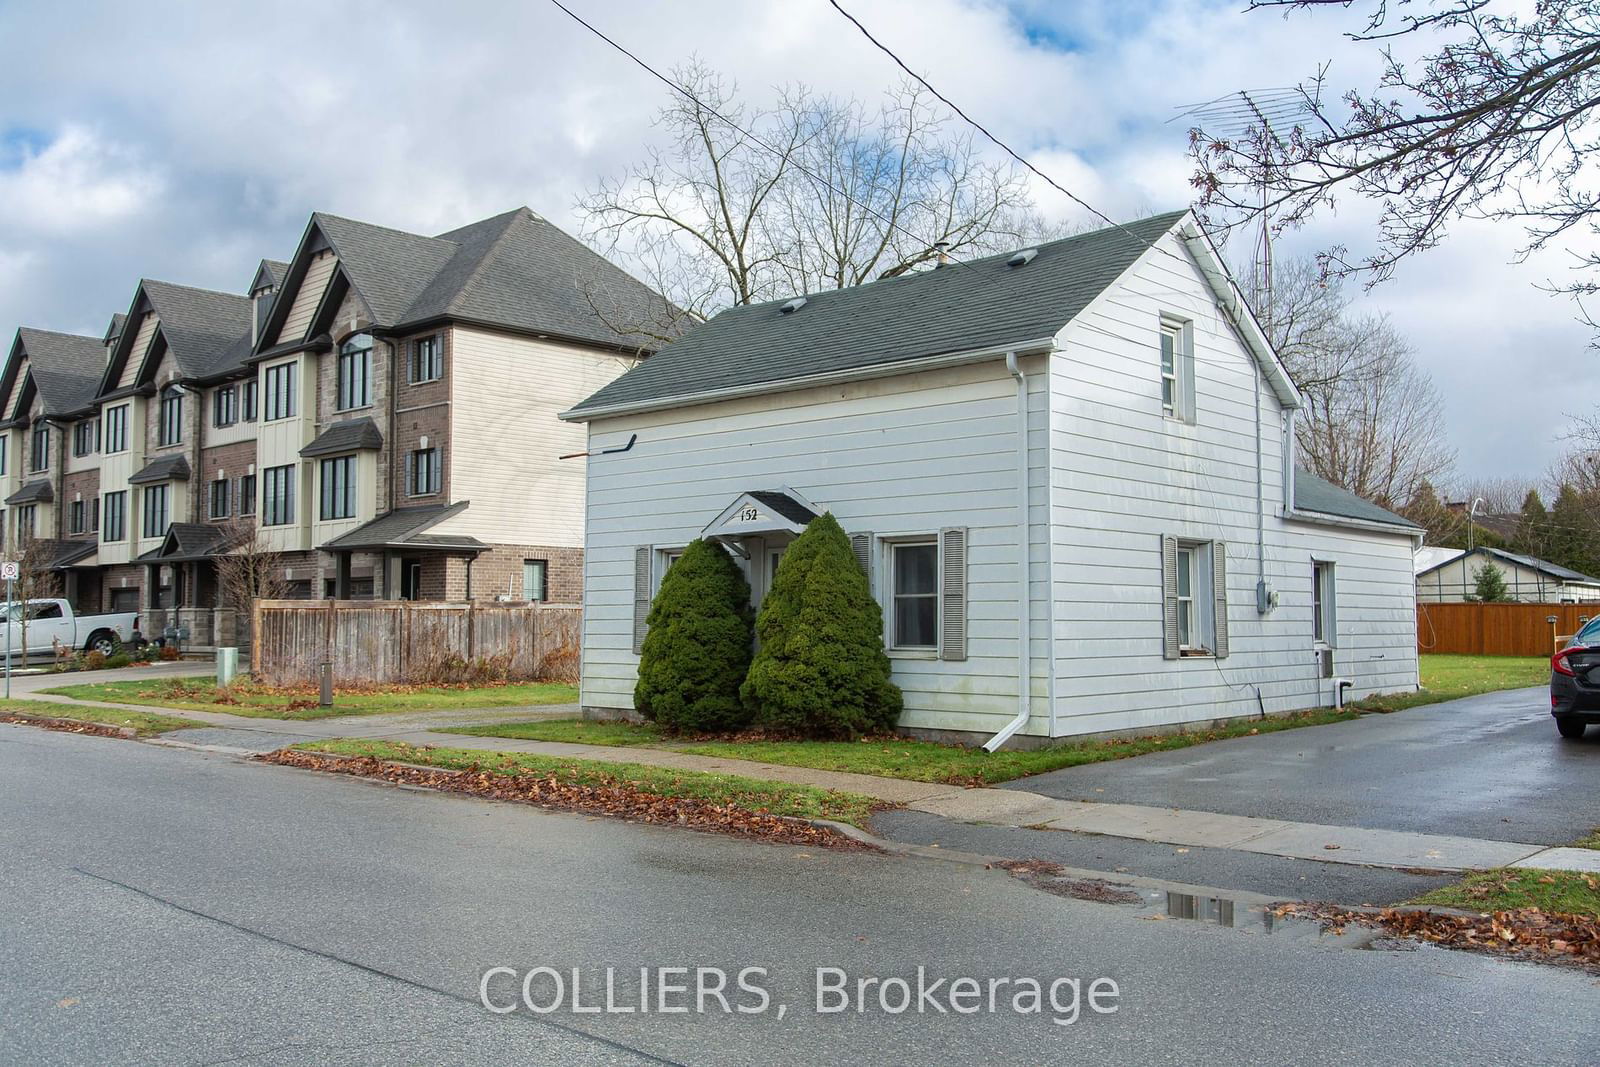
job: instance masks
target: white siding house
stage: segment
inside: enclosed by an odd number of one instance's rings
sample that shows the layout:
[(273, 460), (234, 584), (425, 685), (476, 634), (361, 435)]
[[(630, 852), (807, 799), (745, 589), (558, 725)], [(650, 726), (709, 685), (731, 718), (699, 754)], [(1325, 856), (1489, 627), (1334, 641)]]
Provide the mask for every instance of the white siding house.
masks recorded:
[(592, 715), (630, 712), (643, 612), (672, 555), (697, 536), (715, 536), (743, 558), (758, 603), (782, 548), (813, 512), (830, 511), (851, 536), (883, 609), (894, 679), (906, 693), (902, 730), (1006, 741), (1154, 728), (1331, 704), (1341, 678), (1352, 696), (1416, 688), (1412, 556), (1417, 530), (1402, 519), (1294, 469), (1291, 445), (1297, 394), (1192, 218), (1178, 213), (1046, 244), (1035, 250), (722, 314), (563, 415), (589, 425), (582, 703)]
[(1469, 552), (1458, 549), (1428, 548), (1417, 552), (1415, 563), (1417, 599), (1423, 602), (1462, 602), (1476, 599), (1477, 573), (1486, 565), (1500, 572), (1509, 599), (1526, 603), (1584, 603), (1600, 601), (1600, 580), (1538, 558), (1480, 546)]

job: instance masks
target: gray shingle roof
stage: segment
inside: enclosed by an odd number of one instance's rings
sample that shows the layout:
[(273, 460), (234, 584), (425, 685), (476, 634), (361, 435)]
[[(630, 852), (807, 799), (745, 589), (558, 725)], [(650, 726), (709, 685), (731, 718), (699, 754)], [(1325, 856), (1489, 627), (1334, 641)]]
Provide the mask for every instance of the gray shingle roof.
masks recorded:
[(376, 423), (369, 416), (333, 423), (300, 451), (302, 458), (336, 454), (362, 450), (377, 450), (383, 448), (383, 437)]
[(1600, 584), (1600, 580), (1569, 568), (1538, 558), (1493, 548), (1483, 547), (1476, 551), (1497, 557), (1530, 569), (1541, 571), (1566, 581), (1594, 584)]
[(180, 454), (159, 457), (153, 460), (136, 473), (129, 477), (128, 481), (133, 484), (147, 484), (173, 480), (189, 480), (191, 472), (186, 456)]
[(170, 525), (161, 546), (137, 557), (137, 561), (184, 561), (204, 559), (218, 554), (229, 547), (229, 540), (233, 536), (226, 528), (204, 523), (176, 523)]
[(106, 351), (103, 342), (96, 338), (23, 328), (18, 333), (29, 360), (29, 369), (47, 415), (56, 416), (80, 410), (91, 404), (105, 367)]
[(242, 338), (248, 343), (252, 302), (246, 296), (147, 280), (141, 283), (142, 290), (159, 319), (161, 332), (183, 378), (204, 378), (233, 369), (240, 359)]
[(1422, 530), (1416, 524), (1357, 495), (1349, 492), (1298, 466), (1295, 470), (1295, 510), (1305, 511), (1398, 526), (1414, 530)]
[(53, 490), (49, 479), (27, 483), (4, 500), (7, 505), (13, 505), (38, 502), (48, 502), (53, 500)]
[(332, 540), (322, 547), (326, 549), (358, 549), (400, 544), (408, 541), (439, 522), (465, 508), (466, 502), (398, 508), (376, 518), (367, 523)]
[(95, 554), (98, 549), (98, 542), (94, 540), (58, 540), (53, 543), (53, 550), (45, 566), (50, 569), (64, 569)]
[(462, 319), (633, 350), (657, 347), (638, 333), (620, 328), (637, 322), (659, 327), (669, 306), (661, 296), (524, 206), (430, 238), (318, 212), (312, 221), (336, 253), (340, 267), (378, 325), (395, 328), (445, 318)]
[(816, 513), (786, 493), (775, 491), (751, 491), (748, 495), (759, 501), (780, 515), (794, 522), (804, 524), (817, 517)]
[(784, 300), (732, 308), (704, 323), (576, 406), (577, 414), (615, 406), (666, 400), (716, 390), (772, 384), (819, 374), (888, 365), (924, 357), (1034, 342), (1053, 336), (1186, 215), (1174, 212), (1039, 245), (1037, 256), (1021, 267), (1008, 266), (1009, 253), (840, 289), (808, 294), (799, 310), (783, 313)]

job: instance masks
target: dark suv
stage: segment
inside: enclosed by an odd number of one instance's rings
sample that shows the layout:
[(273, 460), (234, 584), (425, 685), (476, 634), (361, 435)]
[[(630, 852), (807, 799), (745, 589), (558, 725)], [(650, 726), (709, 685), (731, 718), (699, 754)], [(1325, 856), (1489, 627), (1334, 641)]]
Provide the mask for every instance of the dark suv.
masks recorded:
[(1553, 655), (1550, 691), (1552, 713), (1561, 737), (1576, 739), (1582, 737), (1588, 724), (1600, 724), (1600, 616), (1582, 627), (1567, 646)]

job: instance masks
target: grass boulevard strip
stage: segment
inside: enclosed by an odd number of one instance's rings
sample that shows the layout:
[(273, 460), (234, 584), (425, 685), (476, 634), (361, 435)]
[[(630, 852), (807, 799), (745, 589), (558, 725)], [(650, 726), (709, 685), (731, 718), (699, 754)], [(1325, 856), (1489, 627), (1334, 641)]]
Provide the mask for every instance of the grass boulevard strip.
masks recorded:
[(372, 778), (559, 809), (756, 838), (775, 842), (841, 848), (869, 848), (835, 829), (811, 824), (813, 818), (862, 826), (879, 802), (860, 794), (725, 775), (533, 755), (435, 747), (421, 748), (401, 743), (355, 740), (306, 743), (258, 757), (265, 762)]

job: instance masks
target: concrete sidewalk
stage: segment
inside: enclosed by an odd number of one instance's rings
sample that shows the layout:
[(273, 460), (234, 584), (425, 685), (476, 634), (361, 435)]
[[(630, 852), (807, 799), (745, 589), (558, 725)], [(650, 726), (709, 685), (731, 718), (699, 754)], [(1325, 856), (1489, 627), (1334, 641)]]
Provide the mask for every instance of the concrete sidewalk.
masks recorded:
[[(192, 710), (156, 709), (208, 725), (161, 736), (158, 743), (239, 754), (268, 751), (303, 741), (355, 738), (646, 765), (850, 791), (959, 822), (1094, 834), (1182, 846), (1227, 849), (1295, 859), (1364, 866), (1455, 871), (1515, 865), (1590, 870), (1600, 853), (1577, 849), (1553, 849), (1537, 844), (1321, 824), (1138, 805), (1064, 800), (1015, 788), (975, 788), (698, 755), (645, 746), (601, 746), (457, 734), (438, 727), (545, 716), (570, 718), (576, 710), (567, 704), (525, 708), (487, 708), (298, 720), (266, 719)], [(133, 706), (74, 700), (43, 694), (31, 694), (32, 699), (126, 710)]]

